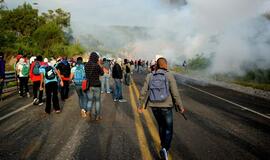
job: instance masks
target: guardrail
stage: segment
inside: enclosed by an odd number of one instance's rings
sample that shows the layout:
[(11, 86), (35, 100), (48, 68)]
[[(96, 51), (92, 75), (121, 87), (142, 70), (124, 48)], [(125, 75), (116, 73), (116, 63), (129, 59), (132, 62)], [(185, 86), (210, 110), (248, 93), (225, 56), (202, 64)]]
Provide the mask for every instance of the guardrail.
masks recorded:
[[(5, 72), (5, 78), (3, 83), (1, 84), (0, 85), (3, 85), (2, 88), (2, 93), (0, 90), (0, 99), (2, 102), (2, 94), (10, 92), (16, 90), (18, 90), (18, 83), (17, 78), (15, 72), (16, 71), (9, 71)], [(8, 83), (10, 83), (11, 82), (16, 82), (16, 86), (10, 87), (8, 87)], [(1, 86), (0, 87), (1, 90)]]

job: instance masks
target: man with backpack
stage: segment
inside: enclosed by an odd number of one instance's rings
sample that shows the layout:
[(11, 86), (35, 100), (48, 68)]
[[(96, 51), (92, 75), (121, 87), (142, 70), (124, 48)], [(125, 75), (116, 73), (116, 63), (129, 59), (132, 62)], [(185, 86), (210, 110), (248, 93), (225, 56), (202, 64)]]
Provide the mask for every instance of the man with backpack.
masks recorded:
[(124, 71), (124, 81), (127, 86), (129, 86), (131, 82), (131, 68), (130, 64), (127, 59), (124, 59), (124, 63), (123, 67)]
[[(173, 115), (172, 110), (174, 106), (180, 107), (180, 112), (183, 113), (184, 111), (182, 101), (179, 94), (177, 85), (174, 76), (168, 70), (168, 66), (166, 58), (158, 58), (157, 63), (156, 70), (149, 74), (147, 76), (145, 80), (143, 88), (142, 88), (139, 100), (138, 112), (142, 114), (143, 108), (142, 104), (145, 104), (145, 106), (150, 106), (156, 120), (158, 124), (160, 140), (161, 142), (161, 146), (160, 155), (162, 159), (168, 159), (168, 152), (170, 148), (173, 132)], [(146, 100), (146, 104), (144, 103)]]
[(60, 88), (61, 98), (62, 101), (64, 101), (68, 98), (69, 90), (70, 74), (71, 70), (69, 62), (68, 62), (66, 57), (64, 57), (62, 61), (56, 66), (56, 68), (60, 73), (61, 77), (60, 77), (63, 81), (64, 85)]
[(105, 58), (103, 58), (103, 63), (102, 67), (104, 72), (104, 75), (102, 77), (101, 83), (102, 81), (101, 89), (101, 93), (106, 93), (104, 92), (109, 93), (110, 93), (110, 87), (109, 83), (110, 77), (110, 62)]
[(60, 80), (60, 86), (63, 86), (63, 80), (60, 78), (61, 76), (58, 70), (52, 66), (51, 66), (47, 64), (46, 66), (40, 67), (40, 73), (41, 77), (40, 90), (43, 90), (45, 84), (46, 98), (46, 105), (45, 112), (48, 114), (50, 114), (51, 110), (51, 100), (53, 103), (53, 107), (56, 113), (60, 113), (61, 112), (60, 109), (58, 97), (58, 81), (57, 76)]
[(16, 66), (16, 71), (17, 71), (20, 84), (20, 96), (23, 97), (24, 97), (26, 94), (28, 98), (30, 97), (28, 85), (29, 76), (29, 72), (30, 68), (28, 62), (27, 63), (26, 57), (22, 57), (24, 58), (20, 58), (19, 61)]
[(34, 97), (33, 104), (35, 105), (39, 105), (39, 106), (43, 105), (43, 99), (42, 101), (43, 95), (43, 90), (39, 90), (41, 83), (41, 79), (40, 68), (43, 64), (42, 65), (43, 57), (40, 55), (36, 57), (36, 58), (32, 63), (30, 67), (30, 78), (33, 83), (33, 99)]
[(86, 93), (82, 90), (82, 81), (86, 79), (85, 74), (85, 66), (84, 66), (82, 57), (79, 57), (78, 56), (76, 65), (71, 69), (70, 79), (73, 80), (76, 90), (77, 93), (79, 98), (79, 103), (81, 110), (81, 115), (82, 117), (86, 117), (87, 103), (87, 97)]
[(99, 56), (97, 52), (92, 52), (90, 55), (90, 56), (89, 60), (85, 66), (85, 70), (86, 76), (87, 79), (89, 84), (88, 83), (87, 95), (88, 99), (87, 108), (87, 113), (91, 119), (91, 111), (92, 107), (95, 107), (95, 120), (97, 121), (102, 119), (101, 114), (101, 85), (100, 76), (103, 76), (104, 72), (102, 68), (99, 63)]

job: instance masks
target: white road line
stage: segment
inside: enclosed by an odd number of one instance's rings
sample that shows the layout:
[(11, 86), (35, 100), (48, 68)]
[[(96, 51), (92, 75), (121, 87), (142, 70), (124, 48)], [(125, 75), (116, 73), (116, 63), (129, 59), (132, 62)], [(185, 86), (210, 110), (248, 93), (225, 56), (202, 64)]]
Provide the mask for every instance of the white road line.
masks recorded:
[(0, 122), (1, 121), (19, 112), (33, 105), (33, 103), (29, 103), (31, 104), (28, 104), (10, 113), (9, 113), (6, 115), (0, 118)]
[(224, 101), (226, 102), (234, 105), (241, 108), (241, 109), (246, 110), (253, 113), (261, 116), (265, 118), (270, 119), (270, 116), (260, 113), (256, 111), (243, 106), (228, 100), (215, 95), (208, 92), (204, 91), (200, 89), (187, 84), (184, 84), (184, 85), (199, 91), (214, 97)]

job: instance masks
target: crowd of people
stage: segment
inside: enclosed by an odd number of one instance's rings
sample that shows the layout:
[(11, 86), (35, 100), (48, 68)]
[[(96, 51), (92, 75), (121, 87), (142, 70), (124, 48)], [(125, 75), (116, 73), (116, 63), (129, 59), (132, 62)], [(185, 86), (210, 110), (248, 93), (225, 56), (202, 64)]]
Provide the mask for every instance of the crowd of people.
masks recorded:
[[(89, 62), (83, 62), (83, 57), (78, 57), (76, 61), (73, 58), (69, 59), (67, 57), (51, 58), (50, 59), (42, 57), (41, 55), (29, 57), (29, 58), (21, 54), (17, 55), (14, 67), (19, 83), (19, 95), (22, 97), (31, 97), (29, 90), (29, 79), (31, 80), (33, 88), (33, 104), (36, 105), (42, 106), (44, 102), (43, 99), (43, 94), (46, 94), (46, 101), (45, 113), (50, 114), (51, 112), (51, 105), (56, 113), (61, 113), (61, 108), (59, 104), (59, 99), (64, 102), (68, 99), (70, 86), (72, 82), (79, 97), (79, 103), (81, 110), (81, 116), (83, 117), (92, 116), (91, 110), (95, 109), (94, 118), (96, 120), (102, 120), (101, 111), (101, 94), (108, 94), (113, 93), (113, 102), (126, 102), (123, 96), (123, 84), (128, 86), (131, 85), (131, 75), (135, 72), (141, 72), (147, 69), (148, 61), (147, 62), (140, 60), (136, 61), (125, 59), (124, 60), (120, 58), (114, 59), (101, 58), (98, 52), (92, 52), (89, 57)], [(86, 92), (82, 87), (82, 83), (86, 78), (88, 81)], [(111, 78), (114, 83), (113, 87), (110, 87)], [(60, 98), (57, 97), (59, 92)]]
[[(30, 97), (28, 83), (30, 77), (33, 85), (33, 104), (43, 106), (43, 93), (45, 90), (46, 100), (45, 114), (51, 114), (51, 103), (55, 113), (61, 113), (61, 109), (59, 102), (58, 94), (60, 94), (61, 101), (65, 102), (69, 97), (70, 84), (73, 83), (79, 99), (80, 113), (83, 118), (88, 117), (97, 121), (102, 119), (101, 94), (113, 94), (113, 102), (126, 102), (123, 96), (123, 84), (129, 86), (132, 82), (131, 77), (134, 72), (142, 73), (145, 70), (147, 74), (140, 96), (139, 101), (138, 112), (142, 113), (147, 106), (151, 107), (154, 116), (157, 122), (159, 129), (159, 134), (162, 148), (159, 155), (164, 159), (168, 159), (168, 154), (171, 144), (173, 132), (173, 117), (172, 110), (176, 105), (182, 114), (184, 109), (173, 74), (168, 71), (168, 65), (167, 60), (163, 57), (151, 61), (120, 59), (122, 58), (112, 59), (101, 58), (99, 52), (91, 52), (88, 62), (83, 62), (83, 57), (78, 57), (76, 61), (66, 57), (52, 58), (49, 62), (48, 58), (43, 58), (41, 55), (37, 56), (32, 56), (28, 61), (27, 57), (20, 54), (16, 57), (17, 61), (14, 66), (20, 85), (19, 93), (21, 97)], [(1, 71), (0, 76), (0, 84), (3, 78), (3, 74)], [(3, 56), (0, 54), (0, 62), (3, 61)], [(113, 82), (113, 87), (110, 87), (110, 82)], [(95, 112), (91, 113), (94, 108)]]

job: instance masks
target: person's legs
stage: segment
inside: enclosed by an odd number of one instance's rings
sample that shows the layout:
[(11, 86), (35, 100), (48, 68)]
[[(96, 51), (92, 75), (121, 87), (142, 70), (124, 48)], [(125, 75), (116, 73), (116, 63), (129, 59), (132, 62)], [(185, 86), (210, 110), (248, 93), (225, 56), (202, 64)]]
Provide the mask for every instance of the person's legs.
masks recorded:
[(106, 80), (105, 76), (105, 75), (101, 77), (101, 93), (105, 92), (105, 78)]
[(115, 88), (114, 91), (114, 98), (115, 100), (119, 100), (119, 86), (118, 79), (114, 79)]
[(40, 85), (40, 81), (34, 81), (33, 84), (33, 99), (36, 99), (37, 97), (37, 96), (39, 89)]
[(20, 92), (20, 96), (21, 96), (25, 95), (23, 93), (23, 89), (24, 83), (23, 85), (24, 81), (23, 83), (23, 77), (19, 77), (19, 85), (20, 83), (19, 88)]
[(101, 88), (99, 87), (93, 87), (93, 96), (95, 100), (95, 114), (96, 120), (99, 120), (100, 118), (101, 104)]
[(49, 83), (45, 85), (46, 95), (46, 105), (45, 112), (49, 114), (50, 114), (51, 110), (51, 101), (52, 87), (51, 83), (53, 82)]
[(110, 77), (109, 73), (107, 76), (106, 74), (105, 80), (106, 88), (106, 92), (109, 93), (110, 91), (110, 84), (109, 83)]
[[(39, 92), (39, 96), (38, 100), (39, 98), (39, 103), (42, 103), (43, 99), (43, 90), (39, 90), (39, 89), (38, 87)], [(39, 80), (39, 86), (41, 82)]]
[(29, 78), (28, 77), (24, 77), (24, 81), (25, 93), (29, 94), (29, 90), (28, 85)]
[(64, 88), (65, 86), (64, 93), (64, 99), (67, 99), (69, 94), (69, 81), (64, 81)]
[(52, 82), (52, 87), (53, 101), (52, 99), (53, 103), (53, 106), (55, 111), (60, 111), (59, 101), (58, 96), (58, 86), (57, 82)]
[(88, 92), (87, 90), (87, 99), (88, 97), (87, 106), (87, 111), (90, 115), (92, 109), (94, 96), (93, 93), (94, 95), (93, 91), (93, 87), (92, 86), (89, 90)]
[(163, 127), (162, 134), (162, 139), (163, 143), (162, 148), (165, 148), (167, 152), (170, 149), (171, 145), (172, 138), (173, 134), (173, 115), (172, 108), (168, 108), (166, 109), (162, 109), (161, 113), (163, 124), (162, 122)]
[(121, 80), (118, 81), (119, 85), (118, 83), (119, 93), (119, 99), (123, 99), (122, 92), (122, 84)]
[(130, 85), (131, 83), (131, 74), (129, 73), (127, 73), (127, 78), (126, 82), (127, 80), (127, 85)]
[(65, 99), (65, 84), (64, 86), (60, 86), (60, 92), (61, 100), (64, 101)]
[(161, 146), (163, 146), (162, 136), (163, 130), (162, 120), (160, 108), (156, 108), (152, 107), (152, 111), (154, 116), (156, 120), (158, 125), (159, 133), (160, 138)]

